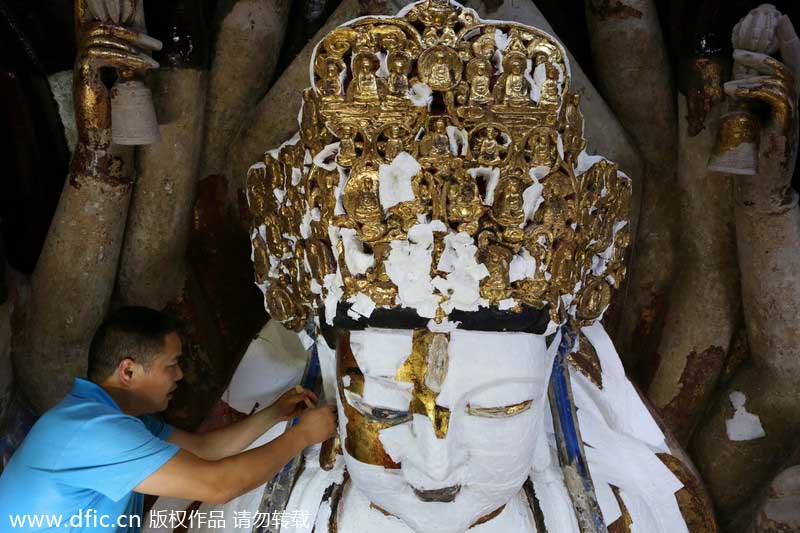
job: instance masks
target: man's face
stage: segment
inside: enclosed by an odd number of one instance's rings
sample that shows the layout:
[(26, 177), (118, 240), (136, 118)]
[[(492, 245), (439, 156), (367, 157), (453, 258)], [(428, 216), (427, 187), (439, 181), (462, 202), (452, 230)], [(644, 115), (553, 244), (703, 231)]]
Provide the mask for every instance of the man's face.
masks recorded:
[(133, 384), (132, 391), (142, 401), (143, 407), (149, 413), (162, 411), (166, 409), (174, 391), (177, 387), (177, 382), (181, 380), (183, 375), (179, 362), (182, 350), (182, 345), (179, 335), (173, 332), (165, 335), (163, 349), (138, 375)]
[(398, 517), (417, 531), (463, 532), (481, 518), (501, 508), (519, 491), (532, 469), (536, 436), (541, 429), (552, 357), (546, 350), (544, 337), (525, 333), (503, 333), (456, 331), (446, 334), (425, 331), (369, 330), (341, 334), (338, 349), (339, 405), (340, 434), (347, 434), (344, 443), (346, 465), (354, 484), (373, 504)]

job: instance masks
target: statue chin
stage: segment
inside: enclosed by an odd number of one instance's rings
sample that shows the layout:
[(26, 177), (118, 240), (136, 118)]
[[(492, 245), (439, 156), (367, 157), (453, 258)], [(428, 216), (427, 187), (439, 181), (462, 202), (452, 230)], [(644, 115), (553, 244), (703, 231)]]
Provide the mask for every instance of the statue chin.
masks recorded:
[[(341, 432), (346, 435), (344, 449), (346, 468), (354, 487), (375, 506), (396, 517), (416, 531), (461, 532), (502, 507), (519, 494), (526, 479), (531, 475), (537, 434), (542, 431), (543, 415), (548, 405), (546, 393), (553, 355), (547, 351), (543, 336), (526, 333), (500, 333), (456, 330), (448, 334), (425, 331), (369, 330), (349, 333), (350, 350), (363, 376), (363, 389), (354, 378), (342, 380), (339, 398)], [(378, 423), (387, 410), (403, 421), (372, 432), (364, 427)], [(395, 465), (376, 464), (376, 453), (367, 454), (362, 450), (383, 451)], [(394, 345), (396, 365), (386, 366), (386, 344)], [(339, 372), (341, 378), (351, 367), (340, 352)], [(440, 419), (436, 416), (437, 409), (450, 415), (444, 432)], [(356, 388), (362, 394), (353, 396)]]

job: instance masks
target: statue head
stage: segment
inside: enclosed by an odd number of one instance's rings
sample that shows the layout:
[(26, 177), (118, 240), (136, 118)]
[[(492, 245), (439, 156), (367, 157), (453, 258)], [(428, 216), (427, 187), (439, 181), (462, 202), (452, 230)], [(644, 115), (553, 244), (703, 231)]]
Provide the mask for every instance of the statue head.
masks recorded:
[(546, 394), (553, 354), (546, 349), (544, 336), (524, 332), (508, 333), (457, 330), (449, 333), (437, 333), (422, 329), (370, 329), (342, 333), (338, 338), (337, 367), (340, 421), (346, 465), (353, 483), (375, 506), (397, 517), (417, 531), (466, 531), (471, 525), (501, 509), (520, 489), (532, 470), (534, 439), (541, 428), (547, 401)]
[[(326, 132), (341, 142), (358, 132), (360, 159), (353, 167), (335, 163), (340, 185), (325, 191), (337, 211), (309, 245), (308, 219), (316, 221), (310, 205), (296, 227), (278, 233), (294, 253), (301, 246), (310, 265), (328, 265), (289, 281), (281, 264), (293, 254), (270, 258), (281, 278), (259, 284), (291, 327), (306, 323), (297, 317), (317, 313), (321, 328), (336, 332), (338, 406), (345, 463), (354, 487), (376, 506), (418, 530), (463, 531), (503, 507), (532, 473), (534, 439), (539, 435), (547, 407), (546, 390), (554, 355), (546, 347), (544, 332), (570, 319), (590, 322), (602, 315), (605, 292), (599, 289), (586, 315), (576, 308), (584, 287), (620, 283), (622, 257), (579, 252), (566, 280), (549, 273), (547, 260), (559, 246), (577, 250), (608, 250), (625, 213), (611, 196), (630, 194), (628, 179), (615, 170), (603, 175), (605, 186), (563, 191), (545, 177), (540, 182), (523, 162), (526, 140), (549, 119), (533, 106), (493, 111), (496, 101), (460, 103), (445, 98), (452, 85), (428, 83), (420, 74), (437, 61), (447, 61), (455, 83), (470, 61), (485, 61), (486, 50), (494, 51), (495, 32), (517, 35), (517, 49), (504, 52), (508, 72), (521, 74), (539, 46), (550, 50), (568, 82), (569, 71), (562, 45), (543, 32), (511, 23), (484, 22), (450, 1), (434, 4), (459, 16), (443, 19), (425, 15), (435, 2), (418, 2), (398, 17), (402, 20), (362, 18), (331, 32), (314, 52), (342, 59), (350, 79), (372, 67), (377, 53), (407, 53), (411, 79), (419, 79), (431, 97), (427, 102), (414, 100), (423, 90), (367, 103), (321, 98), (315, 107)], [(367, 57), (357, 52), (366, 35), (392, 24), (406, 36), (396, 50), (375, 49)], [(397, 138), (400, 124), (408, 135), (403, 142), (404, 152), (388, 165), (380, 157), (381, 131)], [(447, 28), (460, 44), (426, 43), (423, 35), (444, 31), (438, 27), (408, 28), (449, 19), (459, 28)], [(451, 185), (467, 185), (471, 179), (479, 204), (467, 215)], [(299, 138), (311, 167), (327, 164), (318, 146), (332, 143)], [(277, 190), (305, 187), (306, 168), (287, 169)], [(569, 237), (542, 239), (559, 228), (590, 216), (602, 220), (598, 227), (578, 225)], [(458, 124), (451, 133), (466, 149), (461, 153), (431, 151), (430, 143), (446, 144), (448, 124)], [(503, 133), (503, 157), (487, 158), (479, 146)], [(364, 165), (370, 165), (371, 179), (357, 182)], [(313, 257), (327, 245), (332, 262)], [(556, 95), (561, 103), (567, 98), (565, 82)], [(556, 213), (544, 222), (536, 210)], [(552, 120), (562, 120), (554, 110)]]

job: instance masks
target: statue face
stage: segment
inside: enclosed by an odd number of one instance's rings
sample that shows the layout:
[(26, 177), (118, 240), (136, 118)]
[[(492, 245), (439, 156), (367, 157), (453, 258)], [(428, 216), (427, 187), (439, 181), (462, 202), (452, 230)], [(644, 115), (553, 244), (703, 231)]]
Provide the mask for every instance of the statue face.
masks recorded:
[(552, 361), (542, 336), (525, 333), (507, 333), (456, 331), (446, 334), (426, 331), (368, 329), (341, 334), (338, 347), (339, 407), (340, 434), (345, 435), (344, 445), (346, 465), (354, 485), (374, 504), (399, 518), (417, 531), (464, 531), (481, 518), (504, 506), (520, 489), (531, 472), (536, 436), (542, 429), (542, 416), (547, 405), (546, 393)]

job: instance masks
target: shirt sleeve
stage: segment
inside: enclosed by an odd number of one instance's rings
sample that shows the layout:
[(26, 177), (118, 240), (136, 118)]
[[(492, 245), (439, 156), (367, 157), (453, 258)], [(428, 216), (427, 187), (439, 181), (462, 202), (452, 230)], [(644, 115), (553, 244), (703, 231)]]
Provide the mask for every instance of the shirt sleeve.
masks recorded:
[(164, 421), (159, 417), (149, 415), (146, 415), (139, 417), (142, 421), (147, 429), (155, 436), (163, 440), (167, 440), (174, 431), (174, 427)]
[[(161, 467), (179, 451), (178, 447), (159, 438), (141, 419), (121, 413), (101, 415), (87, 422), (81, 430), (64, 449), (63, 453), (47, 473), (55, 481), (69, 486), (94, 490), (103, 494), (112, 500), (118, 501), (132, 492), (135, 487)], [(171, 431), (173, 427), (160, 422), (165, 427), (156, 427), (160, 435)]]

